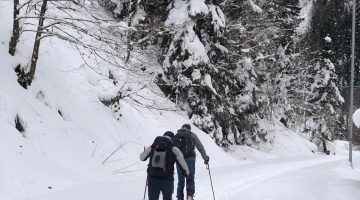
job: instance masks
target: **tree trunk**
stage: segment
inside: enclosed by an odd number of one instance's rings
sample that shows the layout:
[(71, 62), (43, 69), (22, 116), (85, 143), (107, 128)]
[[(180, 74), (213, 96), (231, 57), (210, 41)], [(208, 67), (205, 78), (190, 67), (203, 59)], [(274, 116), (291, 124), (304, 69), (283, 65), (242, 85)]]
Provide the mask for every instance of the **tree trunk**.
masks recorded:
[(125, 64), (127, 64), (130, 58), (131, 52), (133, 49), (133, 43), (134, 31), (130, 28), (128, 29), (127, 42), (127, 55), (125, 60)]
[(327, 156), (328, 155), (330, 154), (330, 153), (328, 149), (326, 144), (327, 138), (325, 135), (325, 133), (321, 133), (321, 139), (323, 147), (324, 154), (325, 152)]
[(133, 15), (130, 16), (130, 21), (129, 19), (128, 25), (129, 29), (128, 27), (127, 38), (127, 55), (125, 59), (125, 64), (127, 64), (130, 58), (131, 52), (133, 49), (133, 42), (134, 34), (135, 34), (133, 29), (132, 28), (132, 20), (134, 16), (134, 15), (136, 12), (136, 10), (135, 10)]
[(326, 140), (324, 139), (322, 139), (323, 148), (324, 154), (325, 152), (327, 156), (328, 154), (329, 156), (330, 152), (327, 148), (326, 144)]
[(28, 84), (30, 85), (33, 79), (35, 74), (38, 57), (40, 45), (41, 38), (43, 25), (45, 18), (44, 18), (47, 8), (47, 4), (48, 0), (43, 0), (43, 3), (41, 8), (39, 21), (36, 35), (34, 45), (33, 51), (31, 59), (31, 65), (29, 73), (27, 75), (28, 80)]
[(13, 29), (11, 39), (9, 45), (9, 55), (10, 53), (13, 57), (14, 56), (16, 49), (17, 44), (20, 36), (20, 29), (18, 17), (19, 15), (19, 10), (18, 8), (19, 4), (19, 0), (14, 0), (13, 20)]

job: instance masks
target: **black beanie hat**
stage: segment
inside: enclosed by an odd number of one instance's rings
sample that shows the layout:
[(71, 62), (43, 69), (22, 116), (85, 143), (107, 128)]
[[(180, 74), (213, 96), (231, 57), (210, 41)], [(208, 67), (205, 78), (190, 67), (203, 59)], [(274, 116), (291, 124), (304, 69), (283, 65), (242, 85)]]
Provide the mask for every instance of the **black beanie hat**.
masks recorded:
[(188, 130), (191, 130), (191, 125), (189, 124), (185, 124), (181, 127), (186, 129)]
[(175, 138), (175, 137), (174, 133), (170, 131), (166, 131), (163, 136), (168, 136), (171, 140), (172, 142)]

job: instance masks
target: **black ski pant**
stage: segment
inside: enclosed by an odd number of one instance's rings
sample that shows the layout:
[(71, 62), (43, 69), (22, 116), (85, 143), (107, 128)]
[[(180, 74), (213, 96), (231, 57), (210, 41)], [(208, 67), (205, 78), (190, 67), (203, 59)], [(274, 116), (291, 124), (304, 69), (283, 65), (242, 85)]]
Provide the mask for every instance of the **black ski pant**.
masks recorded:
[(174, 189), (174, 181), (173, 177), (169, 177), (165, 179), (154, 178), (152, 177), (148, 177), (148, 194), (149, 200), (159, 200), (160, 191), (161, 193), (162, 191), (163, 199), (164, 200), (172, 200), (172, 196)]

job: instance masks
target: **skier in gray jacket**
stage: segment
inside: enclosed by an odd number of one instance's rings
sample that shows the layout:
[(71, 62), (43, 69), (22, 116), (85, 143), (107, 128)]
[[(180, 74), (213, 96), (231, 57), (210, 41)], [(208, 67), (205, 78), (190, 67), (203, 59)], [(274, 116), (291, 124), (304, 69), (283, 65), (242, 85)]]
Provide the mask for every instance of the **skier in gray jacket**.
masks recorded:
[(174, 144), (179, 147), (184, 156), (186, 162), (190, 172), (190, 176), (188, 177), (182, 173), (181, 167), (177, 164), (178, 183), (177, 192), (177, 196), (178, 200), (184, 200), (184, 195), (183, 191), (185, 186), (185, 178), (186, 176), (187, 194), (187, 200), (192, 200), (195, 192), (195, 183), (194, 179), (195, 173), (195, 164), (196, 158), (195, 147), (197, 148), (205, 162), (203, 163), (208, 164), (209, 160), (209, 156), (207, 155), (205, 150), (197, 135), (191, 132), (191, 128), (190, 124), (184, 124), (181, 129), (178, 130), (175, 136), (175, 140)]
[(149, 200), (158, 200), (160, 192), (161, 191), (163, 195), (163, 200), (172, 200), (172, 195), (174, 191), (174, 166), (175, 162), (180, 166), (179, 169), (181, 172), (186, 174), (186, 177), (189, 177), (189, 170), (187, 165), (181, 152), (177, 147), (173, 146), (174, 137), (174, 133), (167, 131), (164, 135), (157, 137), (152, 145), (144, 150), (140, 155), (140, 160), (144, 162), (147, 158), (151, 158), (150, 159), (147, 172), (148, 172), (147, 183), (148, 181), (148, 194)]

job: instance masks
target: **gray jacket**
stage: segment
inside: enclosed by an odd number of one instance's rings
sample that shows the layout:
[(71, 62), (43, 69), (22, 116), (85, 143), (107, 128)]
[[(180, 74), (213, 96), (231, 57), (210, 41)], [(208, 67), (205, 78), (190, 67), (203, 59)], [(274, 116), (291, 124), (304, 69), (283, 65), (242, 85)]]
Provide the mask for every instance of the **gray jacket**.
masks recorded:
[[(186, 133), (191, 134), (191, 138), (192, 138), (195, 145), (195, 146), (200, 153), (203, 159), (205, 160), (207, 159), (207, 155), (203, 145), (202, 144), (196, 134), (185, 128), (182, 128), (178, 130), (177, 133)], [(194, 156), (187, 158), (189, 160), (196, 160), (196, 157)], [(195, 153), (194, 151), (194, 155), (196, 155)]]
[[(188, 176), (190, 175), (189, 170), (187, 165), (184, 159), (183, 155), (180, 150), (176, 147), (174, 147), (176, 146), (172, 147), (172, 151), (176, 157), (177, 160), (182, 169), (185, 171)], [(145, 161), (150, 155), (152, 149), (151, 146), (148, 146), (140, 155), (140, 159), (141, 161)]]

